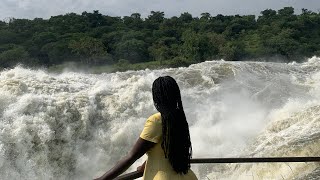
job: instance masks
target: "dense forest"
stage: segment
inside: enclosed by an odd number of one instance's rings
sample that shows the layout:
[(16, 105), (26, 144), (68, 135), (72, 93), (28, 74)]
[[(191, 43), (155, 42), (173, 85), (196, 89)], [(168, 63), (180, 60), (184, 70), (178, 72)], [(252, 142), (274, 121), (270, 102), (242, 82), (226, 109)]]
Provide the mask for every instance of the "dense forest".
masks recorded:
[(287, 60), (298, 60), (315, 55), (320, 55), (320, 14), (305, 9), (296, 14), (293, 7), (285, 7), (277, 11), (270, 9), (262, 11), (260, 16), (250, 15), (242, 15), (226, 16), (222, 15), (212, 16), (208, 13), (202, 13), (200, 17), (194, 17), (189, 13), (185, 12), (178, 16), (166, 18), (164, 12), (152, 11), (148, 17), (144, 18), (138, 13), (122, 17), (113, 17), (94, 11), (92, 13), (84, 12), (82, 14), (70, 13), (63, 15), (53, 16), (49, 19), (36, 18), (32, 20), (13, 18), (7, 21), (0, 21), (0, 67), (12, 67), (19, 63), (29, 66), (37, 66), (48, 67), (70, 62), (90, 66), (112, 65), (121, 70), (135, 64), (146, 64), (152, 66), (163, 66), (170, 67), (183, 66), (207, 60), (220, 59), (239, 61), (277, 56)]

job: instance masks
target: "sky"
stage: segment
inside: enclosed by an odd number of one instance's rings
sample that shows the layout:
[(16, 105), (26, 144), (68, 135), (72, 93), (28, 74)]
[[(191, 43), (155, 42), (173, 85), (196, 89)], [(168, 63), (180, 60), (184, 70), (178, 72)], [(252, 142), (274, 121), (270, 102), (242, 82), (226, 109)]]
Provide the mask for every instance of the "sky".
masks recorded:
[(103, 15), (118, 16), (128, 16), (136, 12), (140, 13), (143, 17), (147, 17), (150, 13), (150, 11), (163, 11), (167, 17), (178, 16), (184, 12), (188, 12), (195, 16), (200, 16), (201, 13), (208, 12), (214, 16), (218, 14), (229, 15), (236, 15), (234, 14), (247, 15), (252, 14), (259, 15), (262, 10), (269, 9), (277, 10), (287, 6), (291, 6), (295, 8), (296, 13), (300, 13), (302, 8), (306, 8), (315, 12), (320, 12), (320, 0), (0, 0), (0, 20), (5, 20), (9, 18), (23, 18), (32, 19), (36, 17), (46, 19), (56, 15), (64, 14), (72, 12), (81, 13), (84, 11), (91, 12), (94, 10), (99, 10)]

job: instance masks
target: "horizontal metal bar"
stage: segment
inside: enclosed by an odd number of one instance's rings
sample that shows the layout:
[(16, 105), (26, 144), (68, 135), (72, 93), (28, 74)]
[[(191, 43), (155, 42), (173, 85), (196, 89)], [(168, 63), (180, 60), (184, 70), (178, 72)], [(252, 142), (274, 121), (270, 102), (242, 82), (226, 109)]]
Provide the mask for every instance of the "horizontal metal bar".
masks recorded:
[(286, 162), (320, 162), (320, 157), (264, 157), (260, 158), (211, 158), (195, 159), (191, 159), (191, 163), (193, 164), (197, 164), (202, 163), (200, 164), (207, 163), (267, 163)]
[[(262, 157), (260, 158), (203, 158), (191, 159), (191, 163), (194, 164), (198, 164), (217, 163), (273, 163), (292, 162), (320, 162), (320, 157)], [(136, 179), (143, 176), (143, 172), (136, 171), (123, 175), (122, 175), (116, 178), (116, 180), (129, 180)]]

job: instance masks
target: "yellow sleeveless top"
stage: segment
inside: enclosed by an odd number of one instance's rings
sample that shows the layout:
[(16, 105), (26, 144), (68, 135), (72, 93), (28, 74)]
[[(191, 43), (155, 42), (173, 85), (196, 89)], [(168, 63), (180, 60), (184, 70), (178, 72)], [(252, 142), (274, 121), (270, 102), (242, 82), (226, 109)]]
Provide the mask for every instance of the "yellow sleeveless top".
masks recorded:
[(140, 136), (143, 139), (157, 144), (147, 152), (148, 157), (145, 168), (143, 178), (145, 180), (197, 180), (197, 178), (191, 169), (189, 170), (187, 174), (179, 174), (174, 171), (168, 159), (166, 159), (162, 148), (161, 149), (162, 135), (162, 127), (161, 114), (157, 113), (148, 118), (146, 122), (143, 130)]

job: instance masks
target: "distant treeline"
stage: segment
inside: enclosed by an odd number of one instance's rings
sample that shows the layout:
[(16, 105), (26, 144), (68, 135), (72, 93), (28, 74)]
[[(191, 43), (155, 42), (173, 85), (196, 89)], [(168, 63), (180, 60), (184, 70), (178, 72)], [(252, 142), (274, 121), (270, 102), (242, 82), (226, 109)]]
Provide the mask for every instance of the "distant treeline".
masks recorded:
[(122, 17), (114, 17), (103, 15), (96, 10), (91, 13), (85, 12), (81, 14), (70, 13), (65, 15), (53, 16), (49, 19), (36, 18), (32, 20), (11, 18), (8, 22), (0, 21), (0, 67), (11, 67), (19, 63), (31, 66), (50, 66), (72, 61), (84, 65), (112, 65), (124, 66), (137, 63), (156, 62), (160, 65), (164, 64), (170, 66), (182, 66), (207, 60), (218, 59), (232, 60), (255, 59), (263, 57), (278, 56), (288, 60), (297, 60), (315, 55), (320, 55), (320, 14), (304, 9), (297, 15), (292, 7), (286, 7), (277, 11), (270, 9), (262, 11), (260, 16), (250, 15), (242, 15), (226, 16), (222, 15), (212, 16), (208, 13), (202, 13), (200, 17), (195, 17), (186, 12), (177, 17), (166, 18), (164, 12), (154, 11), (146, 18), (141, 18), (141, 14), (137, 13)]

